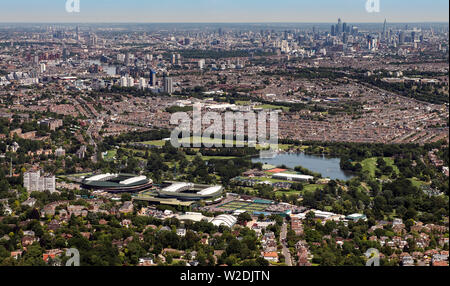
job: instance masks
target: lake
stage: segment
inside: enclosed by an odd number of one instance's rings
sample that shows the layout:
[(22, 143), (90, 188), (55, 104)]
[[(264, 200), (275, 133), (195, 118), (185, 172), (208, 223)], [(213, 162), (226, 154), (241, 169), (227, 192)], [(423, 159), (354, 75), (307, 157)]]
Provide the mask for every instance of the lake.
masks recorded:
[(353, 176), (351, 173), (343, 171), (340, 167), (340, 158), (335, 158), (323, 156), (314, 155), (310, 155), (303, 153), (282, 153), (273, 158), (266, 159), (256, 158), (252, 159), (252, 162), (255, 163), (259, 162), (264, 164), (268, 164), (276, 166), (284, 165), (289, 168), (293, 169), (298, 166), (301, 166), (313, 172), (322, 174), (322, 177), (326, 178), (344, 180), (350, 180)]
[(90, 65), (94, 64), (102, 66), (103, 70), (110, 76), (115, 76), (116, 74), (116, 68), (118, 67), (111, 65), (109, 65), (102, 63), (98, 60), (90, 60), (88, 61)]

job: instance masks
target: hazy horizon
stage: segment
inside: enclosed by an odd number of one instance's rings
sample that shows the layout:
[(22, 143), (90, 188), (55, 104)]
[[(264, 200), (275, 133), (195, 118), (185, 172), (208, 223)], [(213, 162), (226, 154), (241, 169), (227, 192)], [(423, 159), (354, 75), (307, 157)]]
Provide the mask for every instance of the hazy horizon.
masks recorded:
[[(70, 25), (77, 24), (93, 24), (97, 25), (106, 24), (325, 24), (336, 24), (336, 22), (329, 21), (327, 22), (1, 22), (0, 20), (0, 24), (27, 24), (25, 25), (34, 24), (66, 24)], [(434, 21), (417, 22), (413, 21), (407, 22), (389, 22), (388, 20), (388, 24), (450, 24), (450, 22), (440, 21)], [(346, 21), (349, 23), (356, 24), (379, 24), (384, 22), (350, 22)]]
[(431, 1), (421, 0), (398, 0), (394, 1), (380, 0), (380, 13), (367, 13), (366, 8), (366, 0), (317, 0), (313, 1), (299, 0), (279, 0), (275, 2), (270, 0), (158, 0), (126, 0), (80, 0), (80, 13), (70, 13), (66, 12), (66, 0), (20, 0), (10, 1), (0, 0), (1, 5), (0, 18), (0, 23), (147, 23), (294, 23), (334, 23), (339, 18), (348, 23), (375, 23), (382, 22), (385, 18), (391, 23), (449, 23), (449, 2), (445, 0), (435, 0)]

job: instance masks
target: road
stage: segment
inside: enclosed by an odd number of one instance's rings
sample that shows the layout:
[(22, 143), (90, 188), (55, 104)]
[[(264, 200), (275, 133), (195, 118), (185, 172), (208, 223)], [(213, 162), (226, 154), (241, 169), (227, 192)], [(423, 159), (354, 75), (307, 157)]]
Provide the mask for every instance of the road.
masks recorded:
[(280, 241), (283, 247), (282, 249), (282, 253), (285, 258), (285, 261), (288, 266), (292, 266), (292, 261), (290, 252), (287, 246), (286, 240), (287, 234), (287, 225), (286, 221), (283, 221), (283, 223), (280, 234)]

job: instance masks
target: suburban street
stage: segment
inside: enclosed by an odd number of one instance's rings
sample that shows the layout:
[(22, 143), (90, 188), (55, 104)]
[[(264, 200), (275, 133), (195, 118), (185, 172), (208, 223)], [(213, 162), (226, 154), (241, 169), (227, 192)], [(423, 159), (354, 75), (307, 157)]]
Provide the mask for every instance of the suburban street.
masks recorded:
[(284, 221), (282, 227), (280, 234), (280, 241), (283, 247), (282, 252), (283, 256), (284, 255), (286, 263), (288, 266), (292, 266), (292, 261), (289, 249), (288, 250), (287, 244), (285, 240), (287, 236), (287, 225), (286, 221)]

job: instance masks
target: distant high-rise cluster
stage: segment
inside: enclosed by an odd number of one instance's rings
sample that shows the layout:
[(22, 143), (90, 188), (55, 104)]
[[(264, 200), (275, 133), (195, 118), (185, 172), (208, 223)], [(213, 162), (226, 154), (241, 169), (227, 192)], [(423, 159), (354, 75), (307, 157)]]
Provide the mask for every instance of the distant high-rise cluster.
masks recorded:
[(339, 17), (338, 22), (336, 25), (332, 25), (331, 30), (331, 35), (334, 36), (340, 36), (344, 34), (348, 34), (351, 33), (352, 29), (347, 23), (343, 23), (341, 19)]

